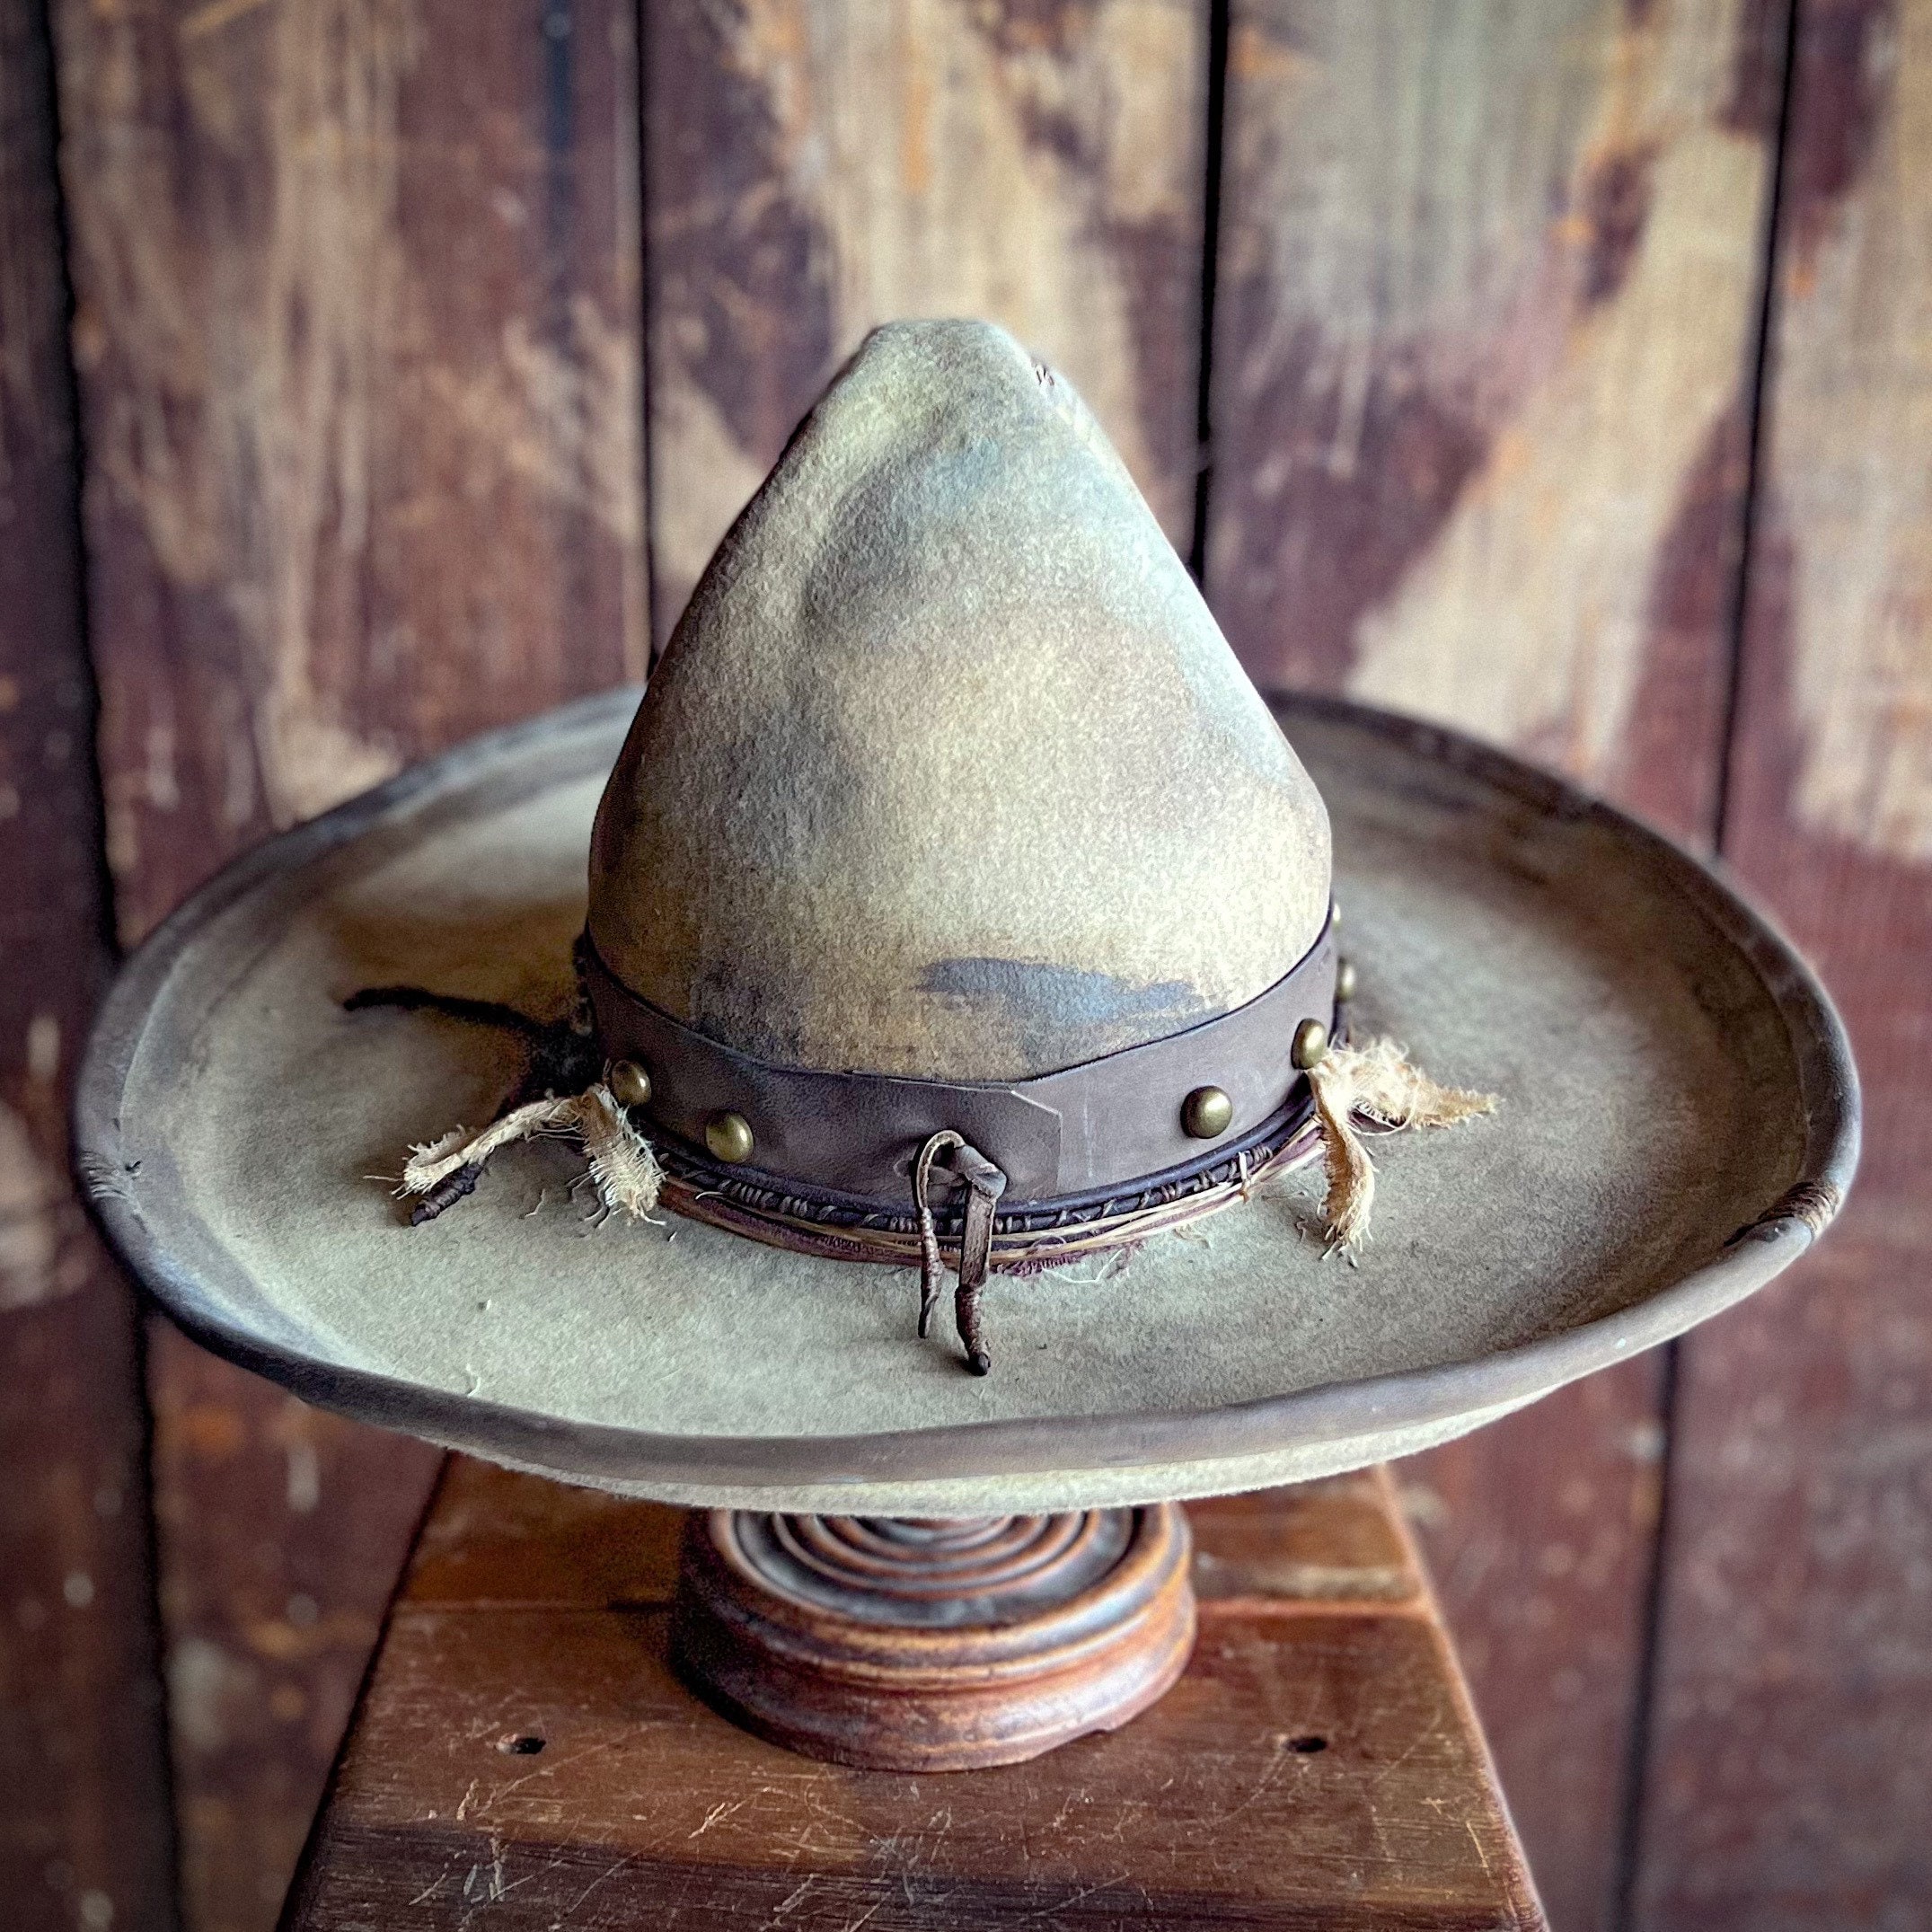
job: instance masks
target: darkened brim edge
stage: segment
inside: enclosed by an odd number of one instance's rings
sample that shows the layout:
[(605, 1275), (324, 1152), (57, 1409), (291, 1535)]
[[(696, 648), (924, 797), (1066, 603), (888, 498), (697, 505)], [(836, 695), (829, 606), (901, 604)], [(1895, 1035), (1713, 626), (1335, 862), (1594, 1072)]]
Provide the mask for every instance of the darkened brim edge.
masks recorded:
[[(615, 744), (640, 694), (629, 688), (587, 699), (467, 743), (240, 857), (180, 907), (124, 965), (99, 1013), (77, 1085), (74, 1142), (77, 1169), (104, 1236), (176, 1322), (198, 1343), (314, 1403), (377, 1425), (577, 1481), (719, 1492), (1049, 1477), (1226, 1460), (1445, 1424), (1514, 1406), (1672, 1337), (1742, 1300), (1804, 1253), (1848, 1192), (1859, 1152), (1860, 1092), (1848, 1037), (1831, 999), (1789, 941), (1717, 871), (1639, 822), (1553, 776), (1450, 729), (1342, 700), (1298, 696), (1274, 702), (1290, 734), (1298, 717), (1380, 736), (1460, 777), (1495, 789), (1540, 817), (1590, 821), (1636, 848), (1759, 975), (1786, 1024), (1806, 1116), (1805, 1146), (1797, 1181), (1713, 1259), (1642, 1302), (1551, 1337), (1464, 1362), (1312, 1389), (1219, 1408), (995, 1421), (840, 1437), (670, 1436), (533, 1413), (313, 1358), (225, 1319), (219, 1295), (175, 1256), (125, 1187), (118, 1114), (146, 1019), (184, 948), (216, 916), (259, 887), (357, 839), (401, 809), (581, 737)], [(534, 765), (532, 790), (564, 781), (568, 769)]]

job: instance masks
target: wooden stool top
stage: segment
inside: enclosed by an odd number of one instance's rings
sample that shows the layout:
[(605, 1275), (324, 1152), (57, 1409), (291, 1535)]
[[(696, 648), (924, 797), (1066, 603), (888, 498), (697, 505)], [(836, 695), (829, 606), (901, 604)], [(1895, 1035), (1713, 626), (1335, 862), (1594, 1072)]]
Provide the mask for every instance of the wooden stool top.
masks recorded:
[(1381, 1471), (1193, 1506), (1201, 1636), (1189, 1669), (1160, 1705), (1123, 1729), (1003, 1769), (918, 1777), (816, 1763), (762, 1742), (708, 1710), (667, 1670), (665, 1642), (684, 1513), (527, 1478), (452, 1458), (398, 1601), (284, 1920), (290, 1932), (451, 1927), (933, 1928), (1170, 1924), (1265, 1927), (1541, 1928), (1541, 1914), (1450, 1646)]

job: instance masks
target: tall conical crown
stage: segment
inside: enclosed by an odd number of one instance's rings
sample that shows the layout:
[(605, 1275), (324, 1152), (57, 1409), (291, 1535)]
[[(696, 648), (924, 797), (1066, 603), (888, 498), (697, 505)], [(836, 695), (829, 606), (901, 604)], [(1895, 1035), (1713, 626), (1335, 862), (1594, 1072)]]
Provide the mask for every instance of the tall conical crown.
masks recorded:
[(600, 806), (591, 854), (589, 933), (604, 962), (635, 992), (698, 1030), (757, 1057), (806, 1067), (965, 1081), (1018, 1080), (1160, 1037), (1248, 1001), (1283, 976), (1319, 937), (1329, 900), (1330, 835), (1321, 798), (1246, 676), (1117, 455), (1070, 385), (988, 323), (897, 323), (876, 331), (819, 401), (710, 562), (652, 679)]

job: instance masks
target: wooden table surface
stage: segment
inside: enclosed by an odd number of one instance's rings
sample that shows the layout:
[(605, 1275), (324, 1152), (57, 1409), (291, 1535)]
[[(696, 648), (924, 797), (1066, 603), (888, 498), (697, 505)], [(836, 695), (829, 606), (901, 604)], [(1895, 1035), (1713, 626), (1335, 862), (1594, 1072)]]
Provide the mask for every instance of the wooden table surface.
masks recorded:
[(1198, 1926), (1444, 1928), (1539, 1928), (1544, 1921), (1453, 1656), (1381, 1471), (1193, 1507), (1201, 1637), (1188, 1672), (1160, 1706), (1116, 1734), (1081, 1741), (1023, 1766), (941, 1777), (860, 1771), (797, 1758), (740, 1732), (697, 1701), (667, 1670), (665, 1642), (683, 1513), (570, 1489), (453, 1458), (424, 1528), (287, 1910), (287, 1932), (644, 1927), (913, 1928)]

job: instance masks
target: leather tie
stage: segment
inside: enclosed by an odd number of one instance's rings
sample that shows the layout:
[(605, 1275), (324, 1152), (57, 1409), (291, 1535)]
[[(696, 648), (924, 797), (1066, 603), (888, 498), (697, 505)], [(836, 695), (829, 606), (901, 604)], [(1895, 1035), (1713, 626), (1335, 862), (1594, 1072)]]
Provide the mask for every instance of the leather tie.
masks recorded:
[(990, 1356), (981, 1338), (978, 1301), (990, 1266), (996, 1206), (1007, 1188), (1007, 1176), (954, 1130), (945, 1129), (931, 1135), (922, 1147), (913, 1169), (913, 1195), (918, 1222), (922, 1260), (919, 1336), (926, 1337), (943, 1275), (943, 1263), (930, 1202), (931, 1171), (940, 1155), (950, 1152), (949, 1169), (968, 1188), (959, 1251), (955, 1306), (957, 1328), (972, 1372), (983, 1375), (990, 1371)]

